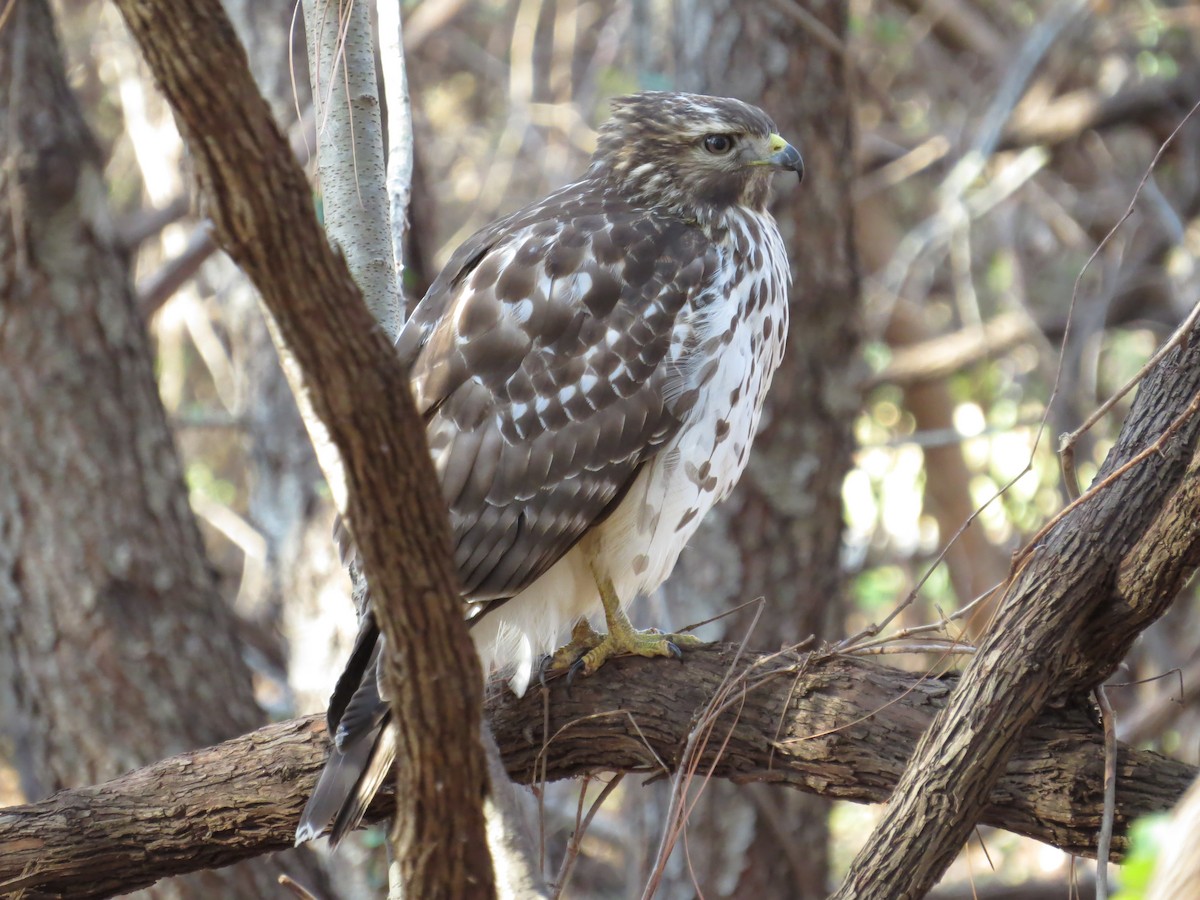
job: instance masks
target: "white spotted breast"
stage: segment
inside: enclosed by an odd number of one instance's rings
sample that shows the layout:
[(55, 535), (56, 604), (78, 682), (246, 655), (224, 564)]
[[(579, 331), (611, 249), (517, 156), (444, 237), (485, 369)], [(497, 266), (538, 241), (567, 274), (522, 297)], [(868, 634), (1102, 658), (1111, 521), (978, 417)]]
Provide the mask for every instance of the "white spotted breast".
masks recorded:
[(710, 508), (728, 495), (744, 471), (771, 379), (782, 359), (788, 324), (787, 296), (790, 277), (784, 244), (771, 215), (737, 208), (728, 214), (722, 249), (724, 258), (712, 288), (677, 324), (671, 354), (688, 359), (679, 390), (695, 390), (698, 396), (681, 430), (643, 470), (613, 515), (602, 524), (589, 544), (590, 554), (610, 573), (619, 596), (626, 604), (639, 594), (654, 590), (669, 576), (681, 552)]

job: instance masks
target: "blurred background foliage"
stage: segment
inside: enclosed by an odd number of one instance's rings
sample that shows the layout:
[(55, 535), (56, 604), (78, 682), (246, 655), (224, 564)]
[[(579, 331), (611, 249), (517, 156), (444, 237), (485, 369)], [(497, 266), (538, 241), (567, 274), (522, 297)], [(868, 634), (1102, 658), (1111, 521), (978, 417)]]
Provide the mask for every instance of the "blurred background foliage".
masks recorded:
[[(1132, 376), (1196, 305), (1200, 246), (1200, 122), (1186, 122), (1151, 172), (1151, 160), (1200, 95), (1200, 5), (1162, 0), (996, 2), (992, 0), (850, 0), (850, 35), (843, 48), (857, 79), (855, 209), (863, 284), (861, 408), (854, 427), (859, 448), (845, 486), (843, 631), (851, 634), (882, 618), (926, 579), (896, 626), (922, 625), (957, 611), (1004, 576), (1010, 554), (1069, 499), (1056, 453), (1059, 440)], [(191, 497), (225, 591), (241, 618), (261, 702), (278, 718), (321, 710), (354, 629), (344, 576), (330, 542), (331, 507), (262, 331), (254, 298), (233, 266), (205, 251), (203, 212), (188, 202), (188, 162), (178, 135), (113, 7), (98, 0), (62, 0), (56, 5), (72, 81), (101, 144), (111, 194), (156, 346), (160, 388), (186, 462)], [(612, 95), (673, 85), (665, 27), (688, 8), (662, 0), (415, 0), (404, 4), (417, 155), (407, 285), (417, 298), (456, 245), (474, 229), (569, 180), (583, 169)], [(1144, 635), (1112, 693), (1122, 739), (1200, 764), (1198, 605), (1190, 595)], [(946, 896), (1043, 896), (1066, 897), (1069, 883), (1088, 891), (1090, 864), (1010, 835), (982, 829), (939, 890)], [(278, 117), (304, 154), (314, 135), (300, 18), (288, 2), (231, 0), (228, 5)], [(656, 823), (640, 821), (627, 785), (614, 794), (586, 837), (569, 896), (627, 896)], [(872, 809), (834, 806), (831, 815), (834, 879), (870, 828)], [(556, 870), (576, 812), (577, 786), (547, 792), (547, 865)], [(1084, 487), (1112, 442), (1129, 396), (1080, 437), (1076, 459)], [(889, 656), (896, 665), (938, 670), (954, 663), (939, 654)], [(941, 550), (975, 510), (979, 516), (939, 565)], [(794, 15), (804, 15), (804, 0), (763, 0)], [(969, 639), (986, 614), (950, 627)]]

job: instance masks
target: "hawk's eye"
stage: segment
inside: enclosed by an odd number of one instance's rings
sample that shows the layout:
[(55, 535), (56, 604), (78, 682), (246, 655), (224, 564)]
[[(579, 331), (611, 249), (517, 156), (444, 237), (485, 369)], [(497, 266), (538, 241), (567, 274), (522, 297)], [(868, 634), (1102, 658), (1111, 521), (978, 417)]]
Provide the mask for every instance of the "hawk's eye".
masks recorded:
[(716, 155), (724, 155), (731, 151), (734, 145), (734, 141), (732, 137), (726, 134), (711, 134), (704, 137), (703, 142), (704, 148), (710, 153)]

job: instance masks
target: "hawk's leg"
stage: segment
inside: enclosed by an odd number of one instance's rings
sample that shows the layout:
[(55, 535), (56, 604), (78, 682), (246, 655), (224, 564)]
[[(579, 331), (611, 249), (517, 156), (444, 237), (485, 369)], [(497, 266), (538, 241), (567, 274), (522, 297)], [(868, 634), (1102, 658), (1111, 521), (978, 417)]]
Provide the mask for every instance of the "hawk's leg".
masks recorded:
[(546, 669), (551, 672), (567, 671), (572, 675), (579, 673), (590, 676), (611, 658), (624, 655), (682, 658), (681, 647), (703, 646), (703, 641), (690, 634), (664, 634), (654, 629), (643, 631), (636, 630), (623, 610), (610, 578), (601, 575), (593, 566), (592, 571), (601, 596), (608, 632), (603, 635), (596, 632), (584, 618), (573, 627), (571, 640), (550, 658)]

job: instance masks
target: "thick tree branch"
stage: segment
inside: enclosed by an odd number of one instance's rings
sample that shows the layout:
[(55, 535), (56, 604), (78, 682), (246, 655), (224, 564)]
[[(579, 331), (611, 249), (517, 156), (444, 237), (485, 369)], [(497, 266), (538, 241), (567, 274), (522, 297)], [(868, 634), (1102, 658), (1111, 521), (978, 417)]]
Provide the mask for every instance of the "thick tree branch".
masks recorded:
[[(657, 773), (679, 766), (689, 735), (724, 686), (734, 685), (737, 699), (716, 725), (699, 772), (717, 755), (716, 777), (784, 784), (833, 798), (875, 803), (887, 799), (918, 739), (952, 691), (956, 677), (924, 678), (859, 658), (747, 653), (735, 664), (735, 648), (725, 645), (689, 651), (685, 664), (629, 659), (614, 661), (595, 676), (568, 686), (555, 681), (543, 702), (536, 689), (520, 700), (505, 692), (492, 698), (487, 708), (510, 775), (526, 783), (615, 770)], [(326, 756), (326, 732), (319, 716), (273, 725), (216, 747), (177, 756), (102, 785), (62, 792), (44, 802), (0, 811), (0, 893), (20, 885), (31, 899), (65, 892), (76, 897), (97, 897), (143, 885), (169, 874), (225, 864), (290, 845), (296, 817)], [(991, 793), (980, 821), (1031, 836), (1083, 855), (1093, 854), (1101, 811), (1102, 732), (1089, 707), (1074, 704), (1046, 712), (1028, 732)], [(1153, 753), (1121, 748), (1114, 858), (1126, 850), (1125, 827), (1132, 818), (1171, 807), (1186, 791), (1197, 770)], [(391, 813), (392, 798), (381, 796), (368, 817), (374, 821)]]
[(116, 0), (175, 114), (191, 154), (218, 240), (253, 281), (304, 375), (314, 409), (326, 425), (346, 468), (348, 513), (386, 640), (406, 671), (402, 691), (391, 698), (399, 733), (400, 820), (404, 821), (402, 864), (409, 893), (415, 897), (491, 895), (493, 880), (482, 811), (487, 775), (479, 735), (482, 712), (479, 663), (464, 627), (451, 557), (448, 524), (417, 414), (390, 345), (377, 329), (341, 259), (333, 253), (316, 221), (310, 191), (250, 74), (244, 52), (217, 0)]
[(1191, 464), (1200, 424), (1194, 405), (1200, 391), (1200, 334), (1195, 330), (1147, 377), (1095, 484), (1102, 486), (1084, 497), (1018, 559), (996, 618), (953, 696), (925, 734), (879, 825), (863, 847), (835, 898), (923, 896), (948, 867), (989, 802), (995, 785), (1024, 732), (1051, 699), (1094, 686), (1115, 668), (1138, 633), (1165, 610), (1196, 564), (1198, 537), (1195, 474)]

